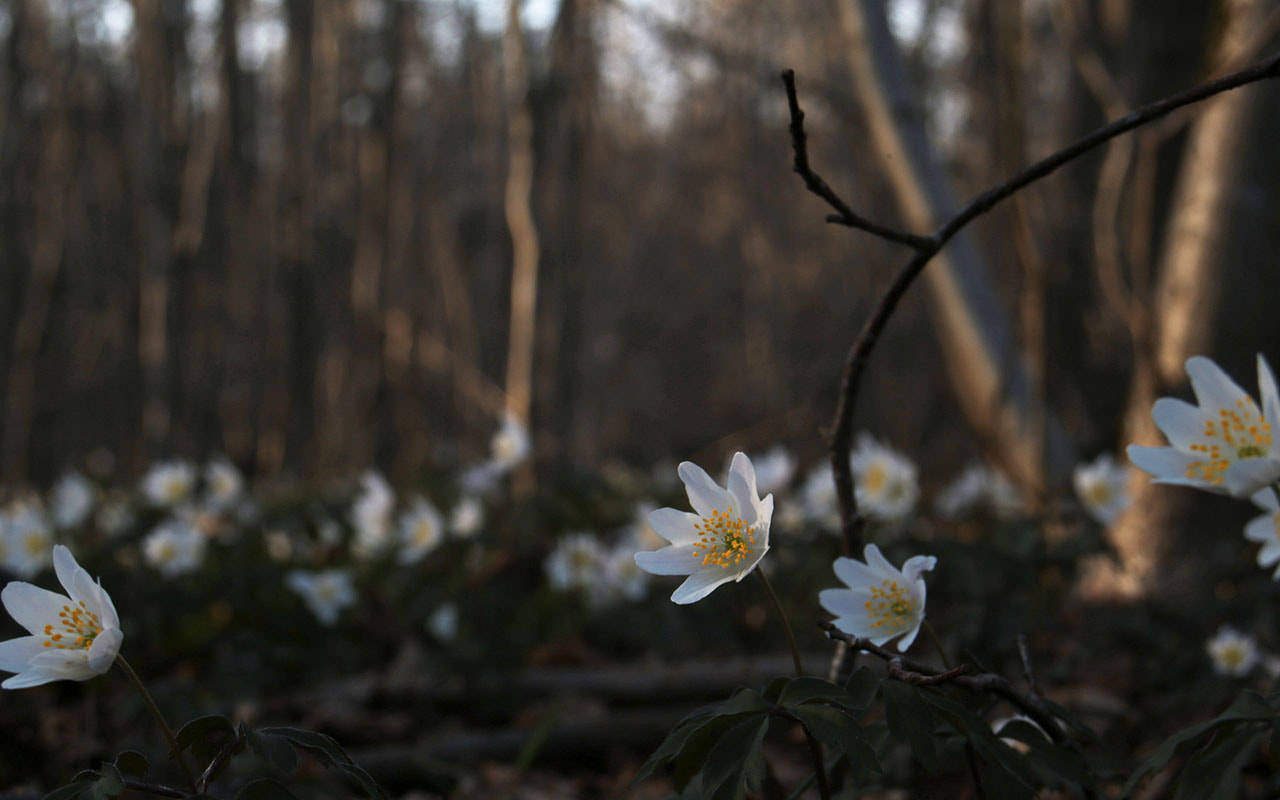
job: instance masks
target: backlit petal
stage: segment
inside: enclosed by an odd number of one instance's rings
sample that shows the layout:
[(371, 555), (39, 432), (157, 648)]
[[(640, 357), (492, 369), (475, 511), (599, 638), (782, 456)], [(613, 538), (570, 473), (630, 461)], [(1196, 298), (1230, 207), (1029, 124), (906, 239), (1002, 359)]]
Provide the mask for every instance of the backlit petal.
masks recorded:
[(693, 463), (687, 461), (681, 463), (678, 468), (678, 473), (685, 486), (691, 504), (698, 515), (704, 517), (710, 516), (715, 509), (723, 511), (735, 504), (729, 492), (718, 486), (705, 470)]
[(41, 635), (46, 625), (57, 622), (59, 613), (71, 600), (67, 597), (24, 582), (10, 582), (0, 593), (0, 599), (10, 615), (32, 635)]
[(1280, 461), (1269, 458), (1248, 458), (1236, 462), (1227, 469), (1223, 476), (1225, 485), (1230, 494), (1236, 497), (1243, 497), (1251, 495), (1280, 478)]
[(123, 634), (117, 627), (102, 631), (95, 639), (88, 652), (88, 666), (96, 674), (101, 674), (107, 671), (112, 665), (120, 649), (123, 639)]
[(1180, 400), (1169, 398), (1160, 398), (1154, 405), (1152, 412), (1153, 421), (1169, 440), (1170, 444), (1182, 451), (1188, 451), (1192, 444), (1202, 443), (1205, 439), (1204, 432), (1207, 421), (1212, 421), (1213, 412), (1204, 410)]
[(1203, 356), (1193, 356), (1186, 363), (1186, 371), (1200, 405), (1215, 412), (1219, 409), (1234, 409), (1237, 400), (1248, 398), (1247, 393), (1242, 389), (1212, 360)]
[(689, 604), (702, 599), (708, 595), (719, 586), (734, 579), (734, 573), (719, 569), (707, 569), (690, 575), (672, 595), (671, 600), (677, 604)]
[(39, 636), (26, 636), (0, 642), (0, 671), (18, 673), (25, 670), (29, 667), (31, 659), (44, 650), (44, 638)]
[(690, 545), (674, 545), (655, 551), (643, 551), (635, 554), (635, 563), (642, 569), (652, 574), (663, 575), (688, 575), (702, 568), (703, 556), (696, 553)]
[(648, 519), (651, 529), (674, 545), (680, 545), (691, 544), (697, 540), (699, 534), (695, 527), (700, 522), (700, 518), (695, 514), (671, 508), (661, 508), (651, 512)]

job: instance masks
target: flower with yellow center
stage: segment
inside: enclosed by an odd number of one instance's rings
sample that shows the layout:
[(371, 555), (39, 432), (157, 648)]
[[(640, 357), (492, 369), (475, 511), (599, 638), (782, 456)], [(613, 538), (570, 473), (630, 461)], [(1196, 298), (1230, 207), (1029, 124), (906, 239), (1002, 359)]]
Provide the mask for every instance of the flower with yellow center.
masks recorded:
[(647, 572), (660, 575), (688, 575), (670, 598), (677, 604), (688, 604), (702, 599), (724, 583), (741, 580), (754, 569), (769, 549), (768, 539), (774, 504), (772, 494), (759, 498), (754, 467), (746, 454), (736, 453), (733, 458), (726, 488), (722, 488), (701, 468), (689, 461), (679, 464), (678, 473), (685, 486), (694, 513), (671, 508), (656, 509), (648, 516), (652, 529), (671, 544), (658, 550), (640, 552), (635, 555), (636, 564)]
[(31, 635), (0, 642), (0, 671), (17, 673), (0, 684), (5, 689), (27, 688), (58, 680), (86, 680), (107, 671), (114, 662), (123, 640), (118, 616), (109, 596), (77, 563), (67, 547), (60, 545), (53, 548), (54, 571), (68, 594), (58, 594), (24, 582), (10, 582), (0, 594), (5, 610)]
[[(1254, 518), (1245, 526), (1244, 535), (1247, 540), (1260, 543), (1262, 547), (1257, 554), (1257, 562), (1260, 567), (1267, 568), (1280, 564), (1280, 503), (1270, 487), (1257, 492), (1250, 498), (1254, 504), (1266, 513)], [(1280, 580), (1280, 566), (1273, 575), (1273, 580)]]
[(1104, 525), (1110, 525), (1128, 507), (1130, 500), (1127, 489), (1128, 469), (1117, 464), (1109, 453), (1104, 453), (1091, 463), (1078, 465), (1073, 476), (1076, 493), (1087, 512)]
[(417, 497), (410, 504), (409, 508), (400, 515), (398, 522), (401, 546), (396, 560), (403, 565), (414, 564), (443, 543), (445, 531), (443, 518), (437, 508), (423, 497)]
[(1225, 625), (1206, 643), (1206, 649), (1212, 660), (1216, 672), (1223, 675), (1242, 677), (1248, 674), (1259, 661), (1260, 657), (1256, 643), (1253, 638)]
[(916, 466), (907, 458), (896, 450), (881, 444), (868, 434), (862, 433), (851, 456), (851, 464), (859, 509), (870, 518), (885, 521), (901, 520), (913, 511), (919, 496)]
[(142, 479), (142, 490), (147, 499), (152, 505), (164, 507), (175, 507), (186, 501), (192, 495), (197, 475), (195, 466), (188, 462), (179, 460), (172, 460), (155, 463)]
[(308, 607), (324, 625), (331, 626), (336, 623), (342, 610), (355, 604), (357, 598), (350, 571), (343, 569), (331, 569), (317, 572), (298, 570), (291, 571), (285, 577), (285, 584), (300, 596)]
[(819, 593), (819, 601), (823, 608), (836, 616), (835, 626), (846, 633), (870, 640), (873, 644), (882, 645), (900, 635), (898, 650), (905, 651), (912, 644), (924, 619), (927, 588), (921, 573), (934, 569), (936, 557), (919, 555), (909, 558), (900, 570), (892, 566), (873, 543), (864, 547), (864, 561), (841, 557), (835, 560), (833, 566), (836, 576), (849, 588), (824, 590)]
[(1171, 447), (1130, 446), (1127, 453), (1134, 464), (1155, 478), (1155, 482), (1183, 485), (1238, 497), (1248, 496), (1280, 477), (1280, 431), (1273, 430), (1280, 424), (1280, 401), (1274, 376), (1265, 358), (1260, 353), (1257, 359), (1258, 381), (1261, 394), (1261, 407), (1210, 359), (1196, 355), (1187, 361), (1186, 369), (1199, 404), (1195, 406), (1172, 398), (1160, 398), (1153, 407), (1153, 420), (1169, 440)]

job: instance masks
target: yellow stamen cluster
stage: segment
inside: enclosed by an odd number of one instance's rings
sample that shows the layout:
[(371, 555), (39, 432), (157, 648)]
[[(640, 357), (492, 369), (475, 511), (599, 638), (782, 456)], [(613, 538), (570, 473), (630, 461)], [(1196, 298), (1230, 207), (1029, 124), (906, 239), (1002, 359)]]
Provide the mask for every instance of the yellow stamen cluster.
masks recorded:
[(1229, 670), (1234, 670), (1240, 667), (1244, 662), (1246, 658), (1246, 649), (1242, 646), (1238, 644), (1229, 644), (1218, 651), (1217, 657), (1222, 666)]
[(1085, 493), (1088, 500), (1096, 506), (1100, 506), (1110, 502), (1112, 498), (1112, 493), (1110, 487), (1104, 482), (1100, 481), (1088, 487)]
[(871, 599), (863, 604), (871, 621), (870, 626), (874, 629), (883, 628), (897, 630), (909, 624), (917, 608), (917, 604), (906, 588), (891, 579), (885, 579), (880, 586), (870, 586)]
[(47, 648), (64, 649), (89, 649), (97, 635), (102, 632), (102, 625), (98, 615), (88, 610), (83, 600), (77, 606), (64, 605), (59, 614), (59, 621), (55, 624), (47, 624), (44, 628), (44, 634), (47, 638), (42, 645)]
[(888, 479), (888, 471), (884, 463), (876, 462), (867, 467), (862, 476), (862, 482), (864, 491), (873, 494), (879, 493), (884, 486)]
[(413, 542), (418, 545), (427, 545), (433, 541), (435, 530), (433, 525), (429, 522), (421, 522), (414, 528)]
[(750, 553), (756, 541), (751, 527), (743, 520), (732, 513), (733, 509), (729, 507), (726, 511), (714, 510), (710, 516), (702, 518), (695, 526), (699, 533), (699, 539), (693, 546), (695, 553), (702, 555), (702, 566), (714, 565), (727, 568), (741, 565)]
[(1272, 442), (1271, 427), (1260, 414), (1251, 397), (1236, 400), (1236, 409), (1219, 409), (1217, 419), (1206, 418), (1203, 432), (1204, 442), (1190, 445), (1190, 451), (1204, 455), (1206, 459), (1189, 462), (1184, 473), (1187, 478), (1217, 485), (1223, 484), (1223, 474), (1235, 461), (1266, 456)]

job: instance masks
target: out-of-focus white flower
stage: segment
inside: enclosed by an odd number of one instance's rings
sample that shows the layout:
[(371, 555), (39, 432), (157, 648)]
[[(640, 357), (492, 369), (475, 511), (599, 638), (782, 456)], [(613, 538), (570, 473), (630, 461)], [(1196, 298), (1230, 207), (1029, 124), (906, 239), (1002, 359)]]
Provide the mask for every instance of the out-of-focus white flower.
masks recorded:
[(80, 526), (92, 512), (96, 494), (93, 484), (76, 470), (69, 470), (62, 475), (52, 488), (50, 495), (50, 507), (55, 524), (62, 529), (75, 528)]
[(591, 591), (596, 583), (604, 579), (605, 551), (598, 538), (593, 534), (585, 532), (575, 532), (562, 536), (544, 562), (544, 568), (551, 586), (559, 590), (577, 590)]
[(1003, 473), (997, 470), (993, 470), (991, 476), (989, 501), (993, 512), (998, 519), (1008, 520), (1026, 512), (1026, 504), (1025, 499), (1016, 484)]
[(801, 498), (800, 507), (803, 518), (828, 530), (838, 530), (840, 526), (839, 510), (832, 468), (829, 462), (823, 461), (816, 465), (810, 472), (801, 488), (800, 494)]
[(859, 509), (870, 518), (885, 521), (900, 520), (911, 513), (919, 496), (916, 466), (901, 453), (876, 441), (871, 435), (864, 433), (859, 436), (851, 458)]
[(12, 573), (23, 578), (32, 578), (51, 562), (53, 542), (53, 529), (42, 507), (35, 500), (17, 502), (0, 512), (0, 538), (6, 542), (3, 548), (3, 565)]
[(390, 545), (391, 515), (395, 501), (391, 488), (383, 476), (375, 470), (368, 470), (361, 477), (361, 489), (352, 506), (352, 522), (355, 534), (351, 549), (357, 557), (366, 558), (374, 556)]
[(763, 494), (777, 493), (786, 489), (795, 473), (796, 466), (794, 458), (784, 446), (778, 443), (765, 452), (751, 455), (750, 459), (756, 471), (758, 491)]
[(318, 572), (299, 570), (290, 571), (285, 578), (286, 586), (301, 596), (304, 602), (321, 623), (327, 626), (335, 624), (342, 610), (353, 605), (357, 599), (350, 572), (344, 569), (332, 569)]
[(508, 412), (504, 414), (501, 426), (490, 441), (491, 463), (503, 472), (509, 471), (529, 456), (531, 449), (529, 434), (527, 428), (514, 414)]
[(744, 453), (736, 453), (733, 459), (727, 488), (722, 488), (701, 468), (691, 462), (682, 462), (677, 470), (695, 513), (669, 508), (656, 509), (649, 518), (652, 529), (672, 544), (659, 550), (636, 553), (635, 560), (642, 570), (659, 575), (689, 575), (670, 598), (679, 605), (699, 601), (727, 581), (740, 581), (755, 568), (769, 549), (769, 534), (774, 504), (773, 495), (759, 499), (753, 465)]
[(921, 573), (934, 569), (937, 561), (935, 557), (919, 555), (907, 559), (901, 570), (892, 566), (873, 543), (864, 547), (864, 561), (842, 557), (835, 560), (833, 566), (836, 575), (849, 588), (824, 590), (819, 593), (819, 601), (823, 608), (835, 615), (834, 625), (845, 633), (870, 640), (873, 644), (882, 645), (898, 636), (902, 637), (896, 645), (904, 653), (914, 641), (925, 616), (926, 585)]
[[(1257, 555), (1257, 564), (1264, 568), (1269, 568), (1280, 563), (1280, 504), (1270, 486), (1253, 494), (1250, 499), (1255, 505), (1266, 513), (1251, 520), (1244, 529), (1244, 534), (1247, 540), (1263, 544)], [(1280, 580), (1280, 566), (1273, 574), (1273, 580)]]
[(629, 535), (605, 553), (603, 565), (603, 579), (594, 584), (596, 591), (588, 593), (588, 598), (596, 607), (620, 601), (638, 602), (644, 598), (649, 580), (649, 574), (639, 567), (635, 559), (638, 541)]
[(650, 515), (659, 507), (654, 502), (646, 500), (637, 502), (633, 507), (632, 521), (626, 528), (626, 536), (634, 547), (633, 552), (637, 550), (652, 550), (666, 546), (667, 542), (653, 528), (649, 520)]
[(135, 523), (136, 518), (129, 498), (122, 493), (109, 494), (99, 507), (95, 520), (98, 527), (111, 538), (121, 535)]
[(1025, 502), (1017, 486), (1002, 473), (992, 469), (984, 464), (975, 462), (970, 464), (950, 483), (939, 492), (934, 502), (939, 515), (946, 519), (958, 519), (984, 507), (1000, 519), (1011, 519), (1025, 511)]
[(470, 539), (480, 532), (484, 524), (485, 518), (484, 506), (479, 498), (467, 495), (461, 498), (450, 513), (450, 529), (455, 537), (461, 539)]
[(191, 463), (180, 460), (170, 460), (154, 463), (142, 480), (142, 491), (147, 500), (154, 505), (164, 507), (176, 507), (191, 498), (196, 479), (196, 469)]
[(1110, 525), (1131, 503), (1126, 487), (1128, 476), (1126, 468), (1116, 463), (1108, 452), (1098, 456), (1092, 463), (1078, 465), (1074, 473), (1074, 486), (1078, 497), (1087, 511), (1103, 525)]
[(171, 579), (195, 570), (202, 564), (206, 546), (206, 536), (188, 521), (181, 518), (174, 518), (161, 523), (143, 540), (142, 549), (144, 558), (149, 565), (156, 569), (166, 578)]
[(427, 630), (440, 641), (447, 643), (456, 638), (458, 627), (458, 610), (456, 604), (452, 602), (446, 602), (434, 610), (427, 619)]
[(328, 517), (324, 517), (316, 522), (316, 536), (320, 544), (329, 547), (335, 547), (343, 541), (344, 535), (343, 527), (338, 521)]
[(1280, 438), (1273, 429), (1280, 424), (1280, 401), (1274, 376), (1265, 358), (1259, 353), (1257, 366), (1262, 408), (1211, 360), (1201, 356), (1191, 357), (1185, 365), (1198, 402), (1197, 406), (1172, 398), (1160, 398), (1153, 406), (1152, 418), (1171, 443), (1166, 447), (1146, 447), (1131, 444), (1127, 451), (1133, 463), (1154, 477), (1154, 482), (1183, 485), (1238, 497), (1248, 496), (1280, 478)]
[(106, 672), (114, 662), (123, 641), (116, 610), (109, 596), (78, 564), (68, 548), (59, 544), (53, 550), (52, 558), (57, 576), (67, 594), (63, 595), (23, 582), (10, 582), (0, 594), (5, 609), (30, 635), (0, 642), (0, 671), (17, 673), (0, 684), (5, 689), (27, 688), (59, 680), (85, 680)]
[(458, 475), (458, 486), (465, 495), (486, 495), (493, 491), (498, 485), (504, 473), (494, 462), (486, 461), (465, 467)]
[(1220, 626), (1216, 634), (1206, 642), (1206, 649), (1213, 662), (1215, 670), (1219, 674), (1236, 677), (1244, 677), (1259, 663), (1260, 657), (1255, 640), (1229, 626)]
[(409, 508), (400, 515), (398, 523), (401, 545), (397, 558), (398, 562), (403, 565), (415, 563), (439, 546), (444, 540), (445, 533), (443, 520), (437, 508), (423, 497), (417, 497), (410, 503)]
[(277, 563), (286, 563), (292, 559), (294, 551), (294, 545), (293, 538), (284, 530), (269, 530), (264, 533), (264, 543), (268, 556)]
[(244, 478), (240, 471), (226, 457), (219, 457), (209, 462), (206, 466), (204, 474), (206, 486), (206, 504), (214, 510), (225, 511), (233, 507), (242, 495), (244, 487)]

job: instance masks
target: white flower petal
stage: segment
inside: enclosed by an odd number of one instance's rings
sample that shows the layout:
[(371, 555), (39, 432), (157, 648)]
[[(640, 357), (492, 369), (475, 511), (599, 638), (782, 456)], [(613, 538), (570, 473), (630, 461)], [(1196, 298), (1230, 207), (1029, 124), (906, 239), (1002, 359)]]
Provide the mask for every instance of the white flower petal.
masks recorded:
[(862, 562), (855, 559), (844, 557), (838, 557), (833, 564), (834, 572), (839, 579), (851, 587), (864, 586), (880, 583), (884, 576)]
[(917, 636), (923, 621), (923, 614), (918, 619), (914, 627), (909, 631), (896, 643), (897, 649), (901, 652), (906, 652), (910, 647)]
[(635, 554), (635, 563), (642, 569), (652, 574), (663, 575), (688, 575), (702, 568), (703, 556), (696, 553), (690, 545), (674, 545), (655, 551), (643, 551)]
[(0, 684), (0, 688), (7, 689), (16, 689), (29, 688), (60, 680), (66, 679), (60, 674), (33, 670), (29, 670), (11, 677)]
[(849, 589), (824, 589), (819, 592), (819, 602), (821, 607), (828, 612), (838, 617), (850, 617), (860, 614), (866, 616), (862, 605), (864, 595)]
[(1126, 451), (1132, 463), (1138, 468), (1152, 476), (1155, 482), (1194, 487), (1217, 493), (1227, 493), (1226, 487), (1207, 483), (1207, 482), (1186, 477), (1186, 472), (1190, 464), (1201, 459), (1170, 447), (1150, 447), (1130, 444)]
[(1273, 513), (1280, 512), (1280, 501), (1277, 501), (1275, 493), (1270, 487), (1262, 489), (1250, 496), (1250, 500), (1260, 509)]
[(1191, 445), (1200, 443), (1203, 438), (1206, 420), (1213, 422), (1213, 414), (1204, 412), (1198, 407), (1174, 398), (1160, 398), (1155, 403), (1152, 410), (1152, 418), (1158, 428), (1165, 434), (1171, 445), (1183, 451), (1189, 450)]
[(1186, 370), (1199, 404), (1214, 410), (1235, 408), (1237, 400), (1248, 399), (1248, 394), (1237, 384), (1212, 360), (1203, 356), (1192, 356), (1186, 363)]
[(71, 600), (67, 597), (27, 583), (14, 581), (8, 584), (0, 594), (0, 600), (12, 618), (33, 635), (41, 635), (46, 625), (58, 619), (58, 614)]
[(736, 452), (733, 458), (727, 484), (729, 493), (734, 497), (740, 517), (750, 526), (756, 525), (758, 521), (760, 503), (754, 467), (748, 457), (742, 452)]
[(909, 558), (903, 565), (901, 570), (904, 576), (912, 583), (923, 582), (921, 576), (923, 572), (933, 570), (937, 562), (937, 558), (932, 556), (918, 555)]
[(44, 638), (39, 636), (24, 636), (0, 642), (0, 671), (19, 673), (25, 671), (34, 657), (44, 651)]
[(694, 543), (698, 538), (698, 532), (695, 527), (701, 519), (698, 515), (668, 507), (654, 510), (650, 513), (648, 518), (649, 524), (653, 531), (674, 545), (684, 545)]
[(1268, 568), (1280, 561), (1280, 542), (1273, 538), (1271, 541), (1264, 543), (1257, 556), (1257, 562), (1260, 567)]
[(76, 574), (80, 567), (69, 548), (64, 545), (56, 545), (53, 549), (52, 558), (56, 576), (73, 601), (88, 600), (85, 596), (77, 596), (74, 592)]
[(734, 579), (736, 574), (720, 569), (715, 570), (704, 570), (690, 575), (675, 591), (671, 597), (672, 602), (679, 604), (689, 604), (702, 599), (707, 596), (719, 586)]
[(1271, 514), (1257, 516), (1245, 525), (1244, 532), (1245, 538), (1250, 541), (1264, 543), (1277, 540), (1277, 530), (1275, 516)]
[(741, 566), (735, 580), (737, 582), (741, 582), (756, 566), (768, 551), (770, 547), (764, 546), (750, 552), (751, 553)]
[(1280, 478), (1280, 461), (1269, 458), (1248, 458), (1237, 461), (1230, 466), (1223, 475), (1224, 483), (1231, 495), (1237, 497), (1248, 496)]
[(1280, 459), (1280, 392), (1277, 388), (1276, 379), (1265, 357), (1260, 352), (1257, 357), (1258, 379), (1260, 391), (1264, 421), (1271, 426), (1272, 440), (1268, 453), (1274, 458)]
[(883, 555), (876, 544), (869, 544), (864, 547), (864, 559), (869, 567), (882, 575), (882, 577), (889, 576), (893, 576), (898, 571)]
[(724, 489), (718, 486), (705, 470), (691, 462), (685, 461), (678, 466), (678, 474), (685, 485), (689, 500), (695, 511), (701, 517), (708, 517), (716, 510), (724, 510), (733, 505), (732, 496)]
[(113, 664), (123, 642), (123, 633), (117, 628), (111, 628), (103, 631), (95, 638), (88, 652), (88, 667), (96, 674), (105, 673)]

